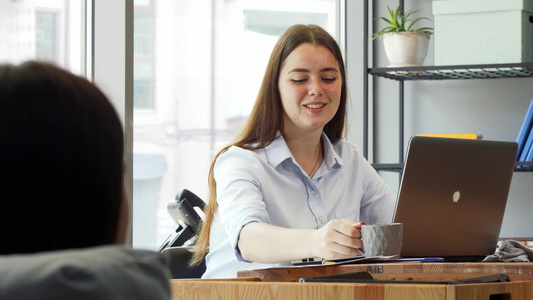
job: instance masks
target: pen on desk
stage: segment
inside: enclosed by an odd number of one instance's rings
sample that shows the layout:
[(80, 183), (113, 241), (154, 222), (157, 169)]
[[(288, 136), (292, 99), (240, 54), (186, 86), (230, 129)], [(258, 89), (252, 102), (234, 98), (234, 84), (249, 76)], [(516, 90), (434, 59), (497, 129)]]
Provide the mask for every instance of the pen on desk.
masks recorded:
[(423, 262), (443, 262), (444, 260), (444, 258), (440, 257), (425, 257), (423, 258), (418, 260), (418, 261)]
[(420, 258), (404, 258), (389, 260), (385, 260), (388, 262), (407, 262), (411, 261), (420, 262), (442, 262), (445, 260), (441, 257), (422, 257)]

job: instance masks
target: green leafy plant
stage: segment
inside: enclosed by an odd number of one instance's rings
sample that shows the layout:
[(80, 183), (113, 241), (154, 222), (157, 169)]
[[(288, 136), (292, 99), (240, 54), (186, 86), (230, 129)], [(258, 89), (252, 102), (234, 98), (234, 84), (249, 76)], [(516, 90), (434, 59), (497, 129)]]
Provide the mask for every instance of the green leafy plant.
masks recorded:
[(428, 35), (433, 33), (433, 28), (429, 27), (425, 27), (414, 29), (413, 27), (418, 21), (423, 20), (431, 20), (425, 17), (421, 17), (411, 20), (410, 18), (413, 14), (419, 11), (407, 11), (402, 15), (399, 7), (394, 10), (388, 7), (389, 18), (382, 17), (378, 17), (373, 20), (382, 20), (386, 22), (389, 26), (387, 26), (377, 33), (373, 34), (374, 39), (381, 37), (386, 33), (395, 32), (418, 32), (423, 33)]

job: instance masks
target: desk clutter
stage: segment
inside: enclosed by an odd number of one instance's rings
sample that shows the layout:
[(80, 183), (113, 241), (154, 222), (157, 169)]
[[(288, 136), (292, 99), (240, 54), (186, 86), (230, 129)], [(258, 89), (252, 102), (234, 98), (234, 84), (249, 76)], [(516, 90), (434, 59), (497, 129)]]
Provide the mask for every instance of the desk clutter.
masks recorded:
[(488, 256), (482, 261), (486, 262), (533, 262), (533, 248), (517, 241), (513, 240), (499, 241), (499, 245), (494, 255)]

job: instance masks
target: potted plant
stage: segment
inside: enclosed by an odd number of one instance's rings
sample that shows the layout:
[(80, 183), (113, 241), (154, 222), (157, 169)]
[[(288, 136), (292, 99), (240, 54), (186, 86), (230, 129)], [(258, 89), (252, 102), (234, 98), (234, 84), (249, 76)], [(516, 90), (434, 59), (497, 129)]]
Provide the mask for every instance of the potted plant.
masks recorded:
[(427, 54), (430, 36), (433, 32), (433, 28), (429, 27), (424, 27), (415, 29), (414, 25), (421, 20), (430, 20), (422, 16), (411, 21), (410, 16), (419, 11), (408, 11), (402, 14), (399, 6), (395, 11), (387, 6), (389, 18), (379, 17), (374, 20), (384, 20), (389, 25), (373, 35), (374, 39), (382, 37), (386, 54), (390, 63), (389, 67), (416, 66), (421, 66)]

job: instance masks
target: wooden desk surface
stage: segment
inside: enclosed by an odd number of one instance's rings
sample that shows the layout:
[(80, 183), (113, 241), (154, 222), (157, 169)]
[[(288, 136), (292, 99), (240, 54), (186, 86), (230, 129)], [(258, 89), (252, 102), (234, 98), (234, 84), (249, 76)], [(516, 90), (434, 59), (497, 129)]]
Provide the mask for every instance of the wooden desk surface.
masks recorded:
[(340, 300), (344, 299), (387, 300), (480, 300), (499, 299), (528, 300), (533, 299), (533, 281), (525, 281), (497, 283), (454, 285), (412, 284), (363, 284), (341, 283), (305, 283), (283, 282), (238, 281), (212, 280), (171, 280), (172, 300), (219, 300), (223, 299), (236, 300), (255, 300), (259, 299), (270, 300), (288, 299), (293, 300)]
[[(259, 299), (324, 300), (335, 299), (410, 300), (434, 299), (439, 300), (477, 300), (502, 299), (525, 300), (533, 299), (533, 263), (391, 263), (323, 266), (288, 268), (274, 268), (239, 272), (239, 278), (226, 280), (171, 280), (172, 300), (213, 299)], [(298, 283), (299, 278), (360, 271), (369, 271), (377, 280), (409, 280), (440, 281), (461, 279), (492, 274), (505, 273), (511, 278), (512, 282), (456, 285), (428, 284), (366, 284), (344, 283)]]
[(359, 264), (346, 265), (294, 267), (290, 268), (275, 268), (241, 271), (237, 274), (239, 278), (259, 278), (259, 280), (267, 282), (297, 282), (301, 278), (353, 272), (369, 272), (376, 280), (418, 280), (441, 281), (454, 280), (500, 273), (504, 273), (508, 275), (512, 281), (533, 281), (533, 263), (427, 263), (413, 262), (407, 263)]

